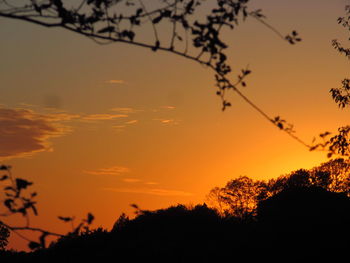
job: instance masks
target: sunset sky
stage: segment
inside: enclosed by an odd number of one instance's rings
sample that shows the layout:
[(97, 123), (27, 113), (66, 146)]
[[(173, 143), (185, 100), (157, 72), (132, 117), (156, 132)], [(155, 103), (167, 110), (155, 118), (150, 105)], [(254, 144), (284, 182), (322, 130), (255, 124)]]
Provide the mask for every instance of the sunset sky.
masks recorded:
[[(62, 29), (49, 29), (23, 22), (0, 18), (0, 159), (2, 163), (12, 165), (14, 176), (34, 181), (33, 189), (39, 193), (38, 200), (39, 216), (32, 219), (32, 225), (63, 233), (71, 229), (57, 220), (57, 216), (75, 216), (78, 220), (90, 212), (96, 216), (94, 227), (103, 226), (109, 230), (123, 211), (132, 217), (134, 210), (129, 204), (136, 204), (143, 209), (156, 209), (178, 204), (194, 204), (206, 202), (205, 197), (214, 186), (224, 186), (227, 181), (242, 175), (257, 179), (269, 179), (300, 168), (311, 168), (327, 160), (325, 152), (312, 152), (269, 123), (234, 93), (227, 94), (233, 106), (222, 113), (220, 99), (215, 95), (214, 78), (211, 71), (195, 63), (171, 54), (121, 44), (99, 45), (88, 39)], [(304, 41), (292, 46), (256, 20), (248, 19), (233, 31), (225, 31), (225, 39), (230, 48), (226, 51), (233, 69), (232, 80), (247, 64), (252, 71), (247, 80), (248, 86), (241, 91), (273, 117), (278, 115), (294, 124), (298, 136), (308, 143), (322, 131), (335, 131), (339, 126), (349, 124), (349, 111), (339, 109), (328, 94), (331, 88), (340, 87), (341, 80), (349, 76), (349, 61), (332, 48), (331, 41), (335, 39), (347, 41), (350, 33), (337, 24), (337, 18), (343, 15), (347, 0), (251, 0), (250, 9), (261, 8), (271, 24), (284, 34), (296, 29)], [(9, 248), (25, 249), (27, 242), (13, 236)], [(12, 218), (9, 223), (22, 224), (21, 218)]]

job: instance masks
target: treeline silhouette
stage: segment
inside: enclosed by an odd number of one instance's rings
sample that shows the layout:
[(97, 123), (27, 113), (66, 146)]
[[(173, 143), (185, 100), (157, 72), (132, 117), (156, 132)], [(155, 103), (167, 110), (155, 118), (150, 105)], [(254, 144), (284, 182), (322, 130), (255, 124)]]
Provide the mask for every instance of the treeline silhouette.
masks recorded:
[[(136, 218), (130, 219), (123, 213), (110, 231), (100, 228), (92, 230), (87, 229), (62, 237), (45, 249), (40, 249), (29, 253), (10, 251), (1, 252), (1, 262), (164, 262), (205, 262), (236, 261), (240, 258), (273, 258), (282, 253), (291, 257), (311, 256), (315, 258), (327, 254), (338, 255), (347, 252), (350, 229), (350, 165), (348, 161), (336, 159), (310, 170), (299, 170), (287, 175), (266, 181), (255, 181), (247, 177), (240, 177), (229, 182), (222, 188), (215, 188), (210, 194), (211, 201), (219, 208), (209, 207), (205, 204), (190, 207), (179, 205), (153, 211), (142, 210), (136, 205), (132, 205), (136, 210)], [(217, 199), (213, 198), (213, 193), (217, 194)]]

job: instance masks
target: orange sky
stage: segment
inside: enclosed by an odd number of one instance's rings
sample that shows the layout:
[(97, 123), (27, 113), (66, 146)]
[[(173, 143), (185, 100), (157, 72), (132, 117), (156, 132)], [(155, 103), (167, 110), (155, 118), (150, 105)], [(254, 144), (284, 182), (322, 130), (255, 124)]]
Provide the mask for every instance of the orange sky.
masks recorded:
[[(33, 225), (64, 233), (70, 228), (56, 219), (57, 215), (83, 217), (90, 211), (97, 217), (94, 226), (110, 228), (122, 212), (132, 215), (133, 210), (129, 205), (136, 202), (142, 209), (156, 209), (179, 203), (192, 204), (204, 202), (206, 194), (215, 186), (222, 186), (230, 179), (243, 175), (258, 179), (268, 179), (299, 168), (310, 168), (326, 160), (325, 153), (312, 153), (270, 124), (234, 94), (228, 94), (233, 107), (222, 113), (220, 101), (215, 94), (214, 79), (210, 71), (192, 62), (161, 52), (154, 53), (149, 50), (117, 44), (100, 46), (87, 39), (59, 29), (48, 29), (8, 19), (0, 19), (1, 52), (0, 75), (0, 140), (1, 144), (0, 155), (3, 163), (13, 165), (13, 175), (35, 181), (33, 188), (39, 193), (39, 216), (32, 221)], [(340, 110), (329, 96), (329, 89), (340, 86), (340, 81), (349, 74), (349, 62), (332, 48), (331, 39), (347, 39), (347, 33), (336, 21), (342, 14), (347, 1), (333, 0), (251, 0), (251, 8), (262, 8), (270, 23), (286, 34), (296, 29), (304, 40), (296, 46), (289, 45), (256, 21), (248, 20), (232, 32), (226, 32), (230, 62), (237, 73), (248, 64), (253, 73), (248, 79), (248, 86), (242, 91), (268, 113), (274, 116), (280, 115), (295, 125), (298, 136), (309, 142), (319, 133), (328, 130), (333, 131), (341, 125), (349, 124), (349, 112)], [(10, 247), (24, 249), (27, 244), (23, 241), (13, 237)], [(19, 223), (20, 219), (12, 219), (14, 223)]]

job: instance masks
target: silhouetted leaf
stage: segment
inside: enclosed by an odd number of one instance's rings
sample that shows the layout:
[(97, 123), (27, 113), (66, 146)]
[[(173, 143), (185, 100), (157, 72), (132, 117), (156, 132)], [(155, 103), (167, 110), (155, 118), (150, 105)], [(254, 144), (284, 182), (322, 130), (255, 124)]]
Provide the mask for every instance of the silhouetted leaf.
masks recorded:
[(130, 206), (136, 209), (139, 209), (138, 205), (134, 204), (130, 204)]
[(0, 165), (0, 170), (8, 170), (12, 167), (11, 166), (5, 165)]
[(163, 16), (162, 14), (152, 20), (152, 23), (156, 24), (160, 22), (162, 20)]
[(89, 213), (88, 212), (87, 219), (86, 220), (87, 224), (91, 224), (93, 222), (94, 218), (93, 214)]
[(4, 201), (4, 205), (10, 210), (12, 210), (12, 205), (14, 204), (14, 200), (9, 198), (10, 199), (5, 199)]
[(59, 219), (65, 222), (69, 222), (73, 220), (73, 218), (71, 217), (66, 217), (58, 216), (58, 220)]
[(8, 175), (3, 175), (0, 177), (0, 181), (3, 181), (9, 178)]
[(33, 184), (33, 183), (28, 181), (24, 179), (16, 178), (16, 186), (19, 191), (22, 189), (26, 189), (29, 186)]

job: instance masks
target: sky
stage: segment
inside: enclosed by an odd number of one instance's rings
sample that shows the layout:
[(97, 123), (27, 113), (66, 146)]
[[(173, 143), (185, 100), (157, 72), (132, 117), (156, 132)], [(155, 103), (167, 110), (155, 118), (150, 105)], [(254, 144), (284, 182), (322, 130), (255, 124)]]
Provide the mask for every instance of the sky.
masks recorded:
[[(13, 166), (14, 176), (34, 181), (33, 189), (39, 193), (38, 200), (39, 217), (32, 217), (31, 224), (64, 234), (71, 229), (59, 221), (56, 216), (75, 216), (78, 220), (90, 212), (97, 217), (93, 226), (110, 229), (123, 211), (132, 217), (134, 210), (129, 204), (137, 204), (140, 208), (153, 210), (179, 204), (193, 205), (205, 202), (210, 189), (216, 186), (223, 186), (231, 179), (244, 175), (257, 179), (271, 179), (300, 168), (311, 168), (327, 160), (325, 152), (311, 152), (269, 123), (234, 93), (227, 94), (233, 106), (222, 113), (212, 72), (203, 66), (171, 54), (121, 44), (99, 45), (88, 39), (62, 29), (50, 29), (23, 22), (0, 18), (0, 162)], [(229, 47), (227, 51), (233, 69), (232, 78), (248, 65), (252, 71), (242, 92), (273, 117), (278, 115), (294, 124), (298, 136), (308, 143), (323, 131), (336, 131), (338, 126), (349, 124), (349, 112), (338, 108), (330, 97), (329, 90), (340, 85), (342, 79), (349, 76), (349, 61), (334, 50), (331, 45), (332, 39), (347, 40), (348, 32), (337, 24), (337, 18), (344, 14), (345, 0), (252, 0), (249, 6), (252, 10), (261, 8), (271, 24), (285, 35), (296, 29), (303, 40), (295, 46), (288, 44), (259, 22), (249, 19), (232, 31), (223, 32)], [(12, 235), (9, 248), (26, 249), (26, 242)], [(22, 218), (14, 217), (10, 223), (24, 225)]]

